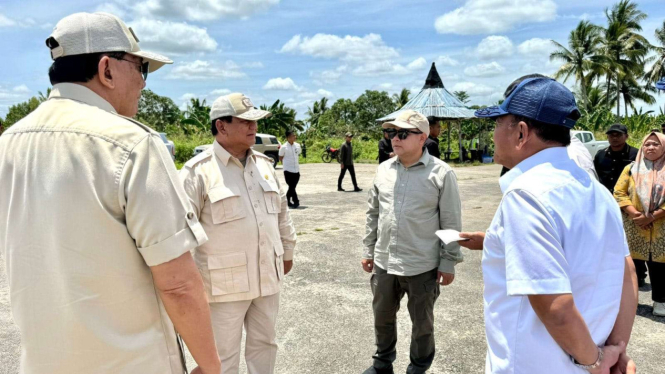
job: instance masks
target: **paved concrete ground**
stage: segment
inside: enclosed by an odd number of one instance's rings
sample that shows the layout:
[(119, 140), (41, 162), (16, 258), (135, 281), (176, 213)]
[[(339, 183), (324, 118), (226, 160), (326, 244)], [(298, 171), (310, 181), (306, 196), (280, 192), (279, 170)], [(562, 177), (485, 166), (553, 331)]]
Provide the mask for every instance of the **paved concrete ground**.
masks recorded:
[[(320, 373), (328, 374), (360, 373), (370, 365), (374, 346), (369, 275), (362, 271), (359, 261), (362, 251), (361, 241), (364, 233), (366, 194), (371, 182), (377, 165), (356, 165), (359, 185), (366, 190), (360, 193), (335, 191), (339, 167), (335, 164), (302, 165), (300, 184), (298, 188), (302, 208), (292, 212), (299, 236), (294, 268), (284, 284), (278, 327), (279, 350), (276, 373), (285, 374)], [(465, 262), (457, 266), (457, 277), (451, 286), (444, 287), (435, 307), (435, 321), (437, 353), (430, 373), (483, 373), (486, 352), (482, 309), (482, 275), (480, 265), (481, 253), (465, 251)], [(494, 166), (456, 168), (462, 197), (463, 227), (467, 231), (485, 230), (493, 215), (501, 197), (497, 181), (500, 167)], [(665, 373), (663, 362), (665, 355), (665, 319), (651, 317), (650, 292), (641, 291), (640, 304), (629, 352), (634, 358), (641, 373)], [(17, 373), (20, 338), (9, 314), (5, 274), (0, 271), (0, 373)], [(399, 335), (396, 371), (403, 373), (408, 363), (408, 346), (411, 325), (404, 299), (399, 315)], [(348, 174), (344, 184), (348, 190), (353, 189)], [(240, 372), (246, 372), (243, 364)], [(194, 365), (189, 357), (190, 368)]]

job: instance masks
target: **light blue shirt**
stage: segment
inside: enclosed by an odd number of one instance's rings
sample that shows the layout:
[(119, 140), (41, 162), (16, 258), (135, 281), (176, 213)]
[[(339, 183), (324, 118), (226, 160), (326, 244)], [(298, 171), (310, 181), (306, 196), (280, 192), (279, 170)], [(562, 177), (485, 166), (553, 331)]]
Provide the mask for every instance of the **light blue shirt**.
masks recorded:
[(571, 359), (550, 335), (532, 308), (527, 295), (554, 294), (573, 294), (576, 305), (585, 321), (596, 344), (603, 346), (612, 330), (619, 311), (622, 289), (625, 258), (629, 253), (619, 208), (607, 189), (570, 159), (565, 148), (557, 147), (544, 150), (523, 161), (499, 180), (504, 196), (485, 237), (482, 265), (485, 287), (484, 298), (486, 333), (488, 344), (486, 373), (517, 374), (534, 374), (587, 373), (572, 364)]

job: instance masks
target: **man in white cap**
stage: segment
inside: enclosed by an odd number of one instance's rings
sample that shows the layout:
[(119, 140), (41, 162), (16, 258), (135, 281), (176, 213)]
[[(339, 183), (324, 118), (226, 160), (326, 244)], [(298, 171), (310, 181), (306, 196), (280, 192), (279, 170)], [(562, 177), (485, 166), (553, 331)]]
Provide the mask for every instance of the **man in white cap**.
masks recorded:
[(211, 311), (214, 334), (224, 374), (238, 373), (243, 325), (246, 331), (245, 358), (249, 374), (270, 374), (274, 372), (277, 349), (275, 326), (278, 312), (280, 287), (285, 275), (291, 270), (296, 239), (295, 229), (289, 214), (285, 190), (281, 188), (270, 157), (252, 150), (257, 130), (257, 120), (271, 116), (270, 112), (256, 109), (249, 98), (238, 92), (217, 98), (212, 105), (210, 114), (212, 134), (216, 137), (213, 146), (187, 162), (181, 171), (181, 177), (195, 214), (211, 240), (195, 249), (194, 257), (204, 282)]
[(180, 333), (199, 366), (194, 372), (219, 374), (220, 370), (203, 284), (189, 251), (208, 240), (191, 208), (172, 161), (158, 133), (128, 117), (136, 115), (139, 99), (148, 73), (171, 61), (164, 57), (140, 51), (135, 33), (116, 17), (105, 13), (78, 13), (61, 19), (46, 42), (54, 61), (48, 73), (53, 89), (48, 100), (0, 136), (0, 248), (6, 264), (13, 316), (21, 332), (21, 373), (105, 373), (180, 374), (186, 372), (182, 350), (175, 329)]
[(440, 285), (449, 285), (454, 281), (455, 265), (463, 260), (459, 246), (456, 242), (444, 245), (434, 233), (441, 229), (461, 230), (461, 203), (455, 174), (446, 163), (430, 155), (424, 147), (430, 128), (426, 116), (411, 110), (406, 110), (394, 120), (383, 124), (383, 128), (388, 130), (396, 156), (380, 164), (369, 195), (362, 266), (365, 271), (372, 273), (371, 282), (377, 351), (373, 357), (373, 364), (364, 374), (392, 374), (397, 338), (396, 315), (404, 294), (408, 295), (408, 310), (413, 322), (410, 353), (410, 363), (406, 374), (425, 373), (432, 364), (435, 352), (434, 329), (434, 304), (440, 293)]

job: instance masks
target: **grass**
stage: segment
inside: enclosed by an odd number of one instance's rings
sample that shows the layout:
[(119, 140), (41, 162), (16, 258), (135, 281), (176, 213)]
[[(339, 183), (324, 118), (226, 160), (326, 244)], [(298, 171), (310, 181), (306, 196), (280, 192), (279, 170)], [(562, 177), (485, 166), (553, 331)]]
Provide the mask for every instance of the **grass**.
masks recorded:
[(324, 229), (318, 228), (317, 228), (313, 231), (319, 232), (324, 231)]

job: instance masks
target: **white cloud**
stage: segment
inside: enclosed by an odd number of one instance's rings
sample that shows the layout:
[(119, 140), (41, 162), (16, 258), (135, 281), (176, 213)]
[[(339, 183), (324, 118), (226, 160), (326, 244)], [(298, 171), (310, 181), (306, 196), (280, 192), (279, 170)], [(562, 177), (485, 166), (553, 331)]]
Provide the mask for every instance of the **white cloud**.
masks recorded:
[(108, 3), (103, 3), (98, 6), (97, 7), (95, 11), (98, 12), (105, 12), (110, 13), (120, 18), (121, 19), (125, 18), (126, 14), (125, 10), (118, 5), (118, 4), (110, 2), (106, 2)]
[(452, 87), (451, 92), (458, 91), (464, 91), (471, 96), (486, 96), (490, 95), (496, 91), (488, 86), (471, 82), (461, 82), (457, 83)]
[(387, 91), (392, 89), (394, 85), (392, 84), (394, 83), (383, 83), (376, 86), (378, 89)]
[(132, 21), (130, 25), (136, 33), (139, 39), (139, 43), (142, 49), (151, 50), (173, 54), (186, 54), (200, 52), (214, 52), (217, 48), (218, 44), (208, 33), (206, 29), (184, 23), (154, 20), (145, 18)]
[(135, 6), (135, 10), (140, 14), (148, 16), (159, 16), (180, 19), (184, 18), (191, 21), (210, 21), (222, 18), (228, 18), (233, 17), (245, 19), (257, 13), (265, 11), (271, 7), (279, 4), (279, 0), (205, 0), (193, 1), (171, 0), (146, 0)]
[(24, 84), (23, 84), (13, 88), (13, 91), (17, 93), (29, 93), (31, 92), (29, 88)]
[(385, 60), (381, 61), (374, 61), (368, 62), (354, 69), (352, 73), (357, 76), (374, 76), (386, 74), (398, 75), (402, 75), (409, 74), (410, 70), (403, 66), (399, 64), (393, 64), (391, 61)]
[(216, 89), (212, 91), (211, 91), (209, 95), (210, 96), (221, 96), (226, 95), (231, 93), (231, 90), (227, 89)]
[(379, 34), (369, 34), (363, 37), (353, 36), (348, 35), (342, 38), (336, 35), (324, 34), (317, 34), (312, 37), (301, 37), (301, 35), (296, 35), (290, 40), (284, 44), (280, 51), (282, 53), (292, 53), (327, 59), (337, 59), (347, 62), (362, 62), (369, 59), (376, 60), (384, 60), (399, 57), (399, 52), (395, 49), (386, 45)]
[(0, 27), (8, 27), (15, 26), (17, 22), (7, 17), (2, 14), (0, 14)]
[(407, 65), (407, 69), (412, 70), (416, 70), (421, 69), (427, 66), (427, 61), (422, 57), (419, 58), (413, 61)]
[(218, 66), (211, 62), (207, 61), (196, 60), (192, 62), (178, 63), (170, 70), (170, 74), (165, 78), (170, 79), (195, 80), (218, 79), (233, 79), (242, 78), (247, 75), (237, 68), (237, 64), (229, 60), (224, 66)]
[(437, 18), (434, 25), (438, 33), (444, 34), (449, 33), (466, 35), (473, 34), (485, 34), (509, 31), (520, 24), (536, 22), (546, 22), (556, 19), (557, 5), (553, 0), (467, 0), (463, 6), (441, 16)]
[(247, 63), (244, 63), (243, 66), (244, 67), (252, 69), (261, 69), (265, 67), (262, 62), (251, 62)]
[(277, 77), (279, 78), (273, 78), (268, 81), (263, 87), (263, 89), (268, 90), (293, 91), (298, 91), (302, 89), (301, 87), (297, 86), (293, 80), (289, 77), (285, 78)]
[(318, 91), (317, 89), (317, 94), (321, 96), (329, 98), (334, 96), (335, 95), (331, 92), (324, 89), (319, 89)]
[(446, 55), (442, 55), (437, 58), (436, 63), (439, 65), (454, 67), (459, 65), (460, 63), (456, 60)]
[(513, 51), (513, 43), (508, 37), (504, 36), (499, 36), (493, 35), (488, 37), (487, 37), (480, 42), (477, 47), (476, 50), (477, 55), (482, 59), (487, 59), (505, 57), (510, 55)]
[(341, 77), (345, 73), (349, 70), (347, 65), (342, 65), (333, 70), (325, 70), (321, 72), (310, 72), (310, 76), (314, 77), (314, 83), (319, 85), (336, 83)]
[(525, 55), (530, 56), (545, 55), (549, 55), (554, 49), (552, 41), (548, 39), (532, 38), (521, 43), (518, 47), (519, 53)]
[(190, 100), (198, 97), (198, 96), (192, 93), (185, 93), (178, 99), (181, 101), (189, 102)]
[(467, 76), (478, 77), (493, 77), (498, 76), (505, 73), (505, 67), (494, 61), (487, 64), (480, 64), (466, 68), (464, 72)]

